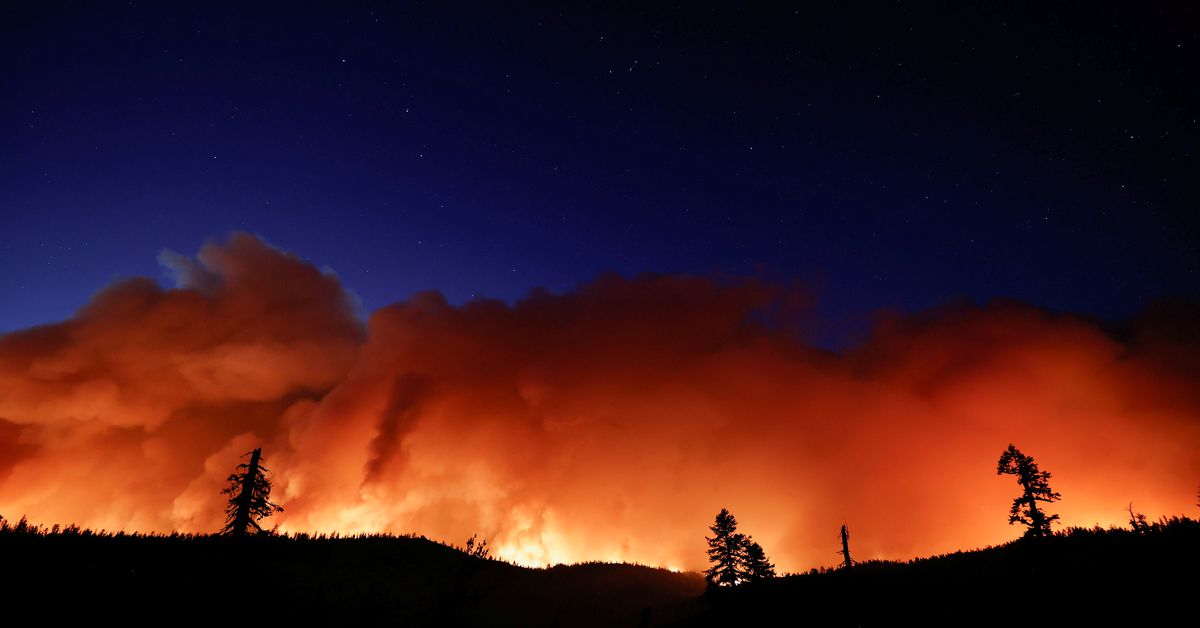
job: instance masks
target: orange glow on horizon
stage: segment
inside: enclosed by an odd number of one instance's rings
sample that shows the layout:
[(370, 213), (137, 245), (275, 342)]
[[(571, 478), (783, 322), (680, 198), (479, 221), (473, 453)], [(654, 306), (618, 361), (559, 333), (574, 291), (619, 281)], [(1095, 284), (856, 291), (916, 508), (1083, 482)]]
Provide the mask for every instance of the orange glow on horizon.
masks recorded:
[(564, 295), (536, 292), (513, 306), (486, 300), (455, 307), (429, 292), (374, 312), (365, 330), (338, 278), (247, 235), (236, 235), (226, 244), (207, 244), (196, 259), (164, 255), (179, 276), (180, 288), (165, 290), (145, 279), (110, 285), (69, 321), (0, 336), (0, 513), (12, 519), (123, 530), (209, 532), (221, 528), (224, 480), (244, 452), (261, 445), (284, 513), (267, 522), (285, 531), (415, 533), (459, 545), (474, 533), (488, 540), (494, 555), (529, 566), (605, 559), (696, 571), (706, 566), (704, 537), (717, 511), (726, 506), (783, 572), (835, 564), (838, 526), (848, 522), (855, 559), (906, 558), (1001, 543), (1022, 533), (1006, 519), (1017, 484), (994, 470), (999, 454), (1010, 441), (1035, 458), (1063, 499), (1049, 507), (1068, 526), (1125, 525), (1127, 503), (1150, 516), (1194, 513), (1200, 468), (1200, 347), (1195, 310), (1182, 307), (1153, 310), (1119, 340), (1090, 321), (1013, 303), (953, 307), (881, 320), (868, 341), (842, 356), (814, 348), (768, 325), (746, 323), (756, 311), (790, 321), (810, 300), (794, 290), (750, 280), (722, 283), (695, 277), (601, 278)]

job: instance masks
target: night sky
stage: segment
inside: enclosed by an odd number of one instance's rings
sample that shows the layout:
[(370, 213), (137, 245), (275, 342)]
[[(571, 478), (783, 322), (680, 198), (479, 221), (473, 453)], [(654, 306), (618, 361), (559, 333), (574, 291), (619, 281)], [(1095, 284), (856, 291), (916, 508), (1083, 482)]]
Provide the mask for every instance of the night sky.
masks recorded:
[(238, 5), (5, 3), (0, 17), (0, 333), (66, 318), (106, 282), (136, 274), (170, 281), (155, 259), (164, 248), (192, 255), (204, 241), (241, 229), (334, 270), (369, 311), (424, 289), (440, 290), (455, 304), (479, 295), (515, 300), (537, 285), (562, 292), (605, 271), (750, 275), (811, 287), (821, 315), (816, 341), (835, 347), (853, 339), (876, 309), (918, 310), (954, 300), (1008, 297), (1110, 320), (1128, 317), (1156, 298), (1200, 296), (1200, 230), (1194, 217), (1199, 199), (1198, 9), (1014, 2), (991, 8), (903, 2), (817, 8), (804, 4), (753, 9), (690, 2), (681, 6), (605, 3), (583, 6), (436, 3), (250, 8)]

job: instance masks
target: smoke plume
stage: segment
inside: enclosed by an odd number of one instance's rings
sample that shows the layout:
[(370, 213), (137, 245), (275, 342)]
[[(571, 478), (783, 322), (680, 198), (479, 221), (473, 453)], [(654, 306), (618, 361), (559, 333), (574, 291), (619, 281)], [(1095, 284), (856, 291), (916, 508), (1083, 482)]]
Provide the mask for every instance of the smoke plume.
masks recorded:
[(902, 558), (1002, 542), (1021, 534), (1006, 518), (1017, 485), (994, 471), (999, 453), (1011, 442), (1035, 458), (1063, 499), (1050, 507), (1068, 525), (1120, 524), (1128, 502), (1154, 517), (1193, 509), (1200, 468), (1200, 318), (1190, 306), (1159, 306), (1117, 333), (1091, 321), (1014, 302), (950, 306), (910, 316), (881, 317), (868, 340), (843, 354), (816, 349), (788, 330), (808, 296), (796, 289), (757, 281), (674, 276), (603, 277), (562, 295), (536, 290), (514, 304), (479, 299), (457, 307), (430, 291), (375, 311), (364, 327), (338, 278), (244, 233), (205, 246), (195, 259), (164, 253), (179, 285), (168, 290), (145, 278), (109, 285), (69, 320), (0, 336), (0, 512), (11, 518), (124, 530), (211, 532), (222, 526), (224, 480), (244, 452), (261, 445), (284, 512), (266, 523), (285, 531), (412, 532), (457, 543), (478, 532), (504, 557), (527, 564), (618, 559), (694, 570), (705, 566), (704, 537), (716, 511), (727, 506), (784, 571), (835, 563), (839, 525), (849, 523), (856, 558)]

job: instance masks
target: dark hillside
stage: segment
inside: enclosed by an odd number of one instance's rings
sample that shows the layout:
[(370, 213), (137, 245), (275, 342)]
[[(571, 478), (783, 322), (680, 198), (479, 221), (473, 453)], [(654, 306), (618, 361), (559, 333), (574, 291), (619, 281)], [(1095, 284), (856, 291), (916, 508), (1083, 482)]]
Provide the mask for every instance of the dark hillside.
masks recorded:
[(534, 569), (470, 557), (456, 549), (422, 538), (379, 536), (331, 538), (260, 537), (240, 540), (213, 536), (158, 536), (73, 532), (55, 534), (0, 532), (0, 587), (9, 608), (28, 609), (47, 621), (93, 621), (104, 618), (139, 623), (218, 622), (229, 625), (299, 621), (307, 625), (387, 624), (392, 625), (581, 626), (637, 625), (648, 608), (674, 604), (698, 596), (704, 590), (701, 576), (633, 565), (591, 564)]
[(700, 626), (768, 625), (781, 616), (786, 623), (822, 626), (890, 626), (1141, 625), (1150, 620), (1170, 621), (1167, 625), (1194, 625), (1200, 591), (1200, 522), (1185, 518), (1160, 521), (1141, 534), (1128, 530), (1075, 529), (1046, 538), (1017, 541), (998, 547), (902, 562), (873, 561), (856, 565), (850, 573), (838, 570), (815, 572), (709, 593), (674, 618), (677, 625)]
[(535, 570), (471, 557), (454, 548), (419, 537), (261, 537), (240, 540), (217, 536), (109, 534), (75, 530), (51, 533), (40, 530), (0, 530), (0, 591), (10, 614), (20, 611), (50, 623), (116, 620), (129, 624), (271, 625), (298, 622), (304, 625), (636, 626), (641, 625), (708, 626), (790, 625), (839, 626), (946, 625), (1117, 625), (1169, 620), (1190, 626), (1200, 579), (1196, 567), (1200, 552), (1200, 523), (1184, 518), (1153, 523), (1143, 532), (1075, 529), (1043, 539), (904, 562), (869, 561), (850, 571), (824, 570), (706, 593), (701, 576), (632, 565), (592, 563)]

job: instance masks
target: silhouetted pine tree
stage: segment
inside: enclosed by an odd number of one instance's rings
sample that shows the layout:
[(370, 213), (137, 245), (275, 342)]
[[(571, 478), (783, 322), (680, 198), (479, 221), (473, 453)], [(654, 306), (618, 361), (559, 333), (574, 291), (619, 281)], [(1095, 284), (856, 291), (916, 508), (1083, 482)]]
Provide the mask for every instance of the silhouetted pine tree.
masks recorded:
[(751, 581), (759, 581), (776, 577), (775, 567), (769, 560), (760, 544), (747, 537), (743, 558), (744, 569), (747, 579)]
[(734, 586), (747, 578), (743, 565), (747, 539), (743, 534), (736, 532), (737, 522), (733, 515), (724, 507), (716, 516), (714, 524), (710, 528), (714, 537), (705, 537), (709, 547), (707, 553), (712, 566), (705, 571), (706, 580), (719, 586)]
[(283, 508), (269, 501), (271, 485), (266, 476), (267, 469), (261, 463), (261, 449), (257, 448), (249, 453), (250, 461), (238, 465), (237, 469), (242, 472), (231, 474), (228, 478), (229, 486), (221, 492), (230, 496), (226, 510), (227, 518), (222, 533), (234, 536), (245, 536), (252, 528), (259, 533), (264, 532), (257, 521), (283, 511)]
[(1059, 518), (1058, 514), (1048, 515), (1037, 508), (1037, 502), (1052, 502), (1060, 499), (1061, 495), (1049, 489), (1048, 480), (1052, 475), (1048, 472), (1039, 470), (1032, 457), (1025, 455), (1011, 443), (998, 460), (997, 475), (1006, 474), (1015, 475), (1023, 490), (1022, 496), (1014, 499), (1009, 520), (1010, 525), (1019, 522), (1029, 527), (1024, 536), (1031, 537), (1042, 537), (1050, 534), (1051, 523)]

